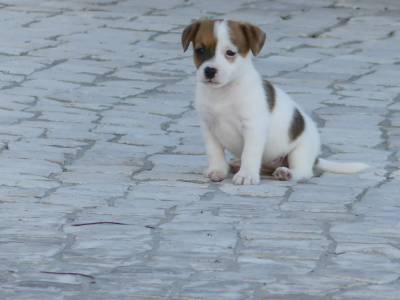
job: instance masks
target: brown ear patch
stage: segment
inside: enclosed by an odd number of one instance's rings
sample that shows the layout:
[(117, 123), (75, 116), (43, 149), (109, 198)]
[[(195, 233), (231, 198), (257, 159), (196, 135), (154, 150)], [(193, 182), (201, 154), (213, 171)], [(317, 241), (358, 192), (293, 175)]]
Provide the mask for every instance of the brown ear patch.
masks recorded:
[(234, 21), (228, 21), (228, 27), (230, 32), (230, 36), (232, 41), (238, 49), (239, 54), (245, 57), (250, 49), (255, 57), (261, 50), (266, 40), (266, 36), (264, 32), (258, 27), (247, 23), (238, 22)]
[(216, 22), (222, 20), (201, 20), (193, 23), (185, 28), (182, 34), (182, 46), (185, 52), (191, 43), (193, 44), (194, 54), (194, 61), (197, 68), (205, 61), (213, 57), (214, 57), (216, 49), (217, 43), (217, 39), (214, 33), (214, 26)]
[(200, 22), (194, 22), (186, 27), (183, 31), (182, 33), (181, 40), (182, 46), (185, 52), (189, 46), (190, 42), (194, 42), (193, 41), (196, 35), (200, 25)]
[(290, 126), (289, 135), (290, 141), (293, 141), (297, 139), (303, 132), (305, 128), (305, 123), (304, 118), (300, 112), (296, 107), (295, 109), (292, 117), (292, 121)]
[[(215, 23), (219, 20), (202, 20), (200, 24), (199, 28), (193, 42), (194, 50), (194, 61), (197, 68), (205, 61), (210, 59), (215, 56), (216, 49), (217, 45), (217, 39), (214, 33), (214, 29)], [(203, 51), (199, 51), (199, 49), (203, 49)]]
[(271, 113), (274, 109), (276, 104), (276, 92), (274, 86), (269, 81), (265, 80), (263, 82), (264, 89), (266, 94), (266, 98), (268, 105), (269, 110)]
[(241, 27), (241, 23), (233, 21), (228, 21), (228, 25), (230, 37), (232, 42), (238, 49), (238, 53), (243, 56), (246, 56), (250, 48), (246, 39), (246, 37), (243, 32)]

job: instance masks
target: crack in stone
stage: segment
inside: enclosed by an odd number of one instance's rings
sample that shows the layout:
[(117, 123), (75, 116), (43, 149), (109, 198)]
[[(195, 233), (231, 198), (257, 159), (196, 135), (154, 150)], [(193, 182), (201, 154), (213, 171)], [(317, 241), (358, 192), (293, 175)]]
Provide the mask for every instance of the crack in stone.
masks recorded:
[(74, 272), (63, 272), (45, 271), (41, 271), (39, 272), (43, 274), (58, 275), (62, 275), (77, 276), (85, 278), (90, 279), (90, 283), (94, 284), (95, 282), (96, 284), (95, 278), (94, 276), (82, 273)]
[(143, 254), (143, 260), (145, 264), (151, 261), (154, 256), (156, 256), (160, 246), (161, 237), (162, 233), (162, 229), (159, 227), (161, 226), (168, 223), (172, 221), (177, 214), (176, 213), (177, 205), (168, 208), (164, 210), (164, 217), (160, 219), (160, 220), (154, 227), (154, 229), (151, 229), (151, 240), (150, 245), (151, 249), (147, 251)]
[(347, 25), (348, 23), (352, 18), (353, 17), (346, 17), (344, 18), (340, 18), (339, 22), (333, 25), (317, 31), (308, 35), (308, 37), (313, 38), (318, 38), (322, 35), (332, 31), (333, 30), (343, 26)]
[[(296, 280), (300, 276), (307, 276), (310, 274), (303, 274), (291, 273), (274, 275), (273, 283), (278, 295), (269, 295), (270, 290), (262, 277), (251, 281), (246, 281), (243, 288), (240, 286), (241, 282), (236, 282), (235, 279), (222, 281), (219, 275), (226, 275), (222, 272), (235, 272), (241, 275), (241, 262), (239, 262), (240, 256), (244, 249), (243, 234), (240, 229), (241, 223), (244, 219), (238, 218), (229, 225), (235, 235), (234, 240), (235, 245), (228, 250), (226, 268), (218, 272), (199, 271), (194, 270), (189, 267), (183, 272), (188, 272), (183, 275), (172, 267), (164, 270), (168, 270), (168, 275), (176, 275), (164, 286), (164, 282), (158, 278), (158, 269), (154, 268), (154, 264), (159, 262), (154, 260), (161, 253), (162, 241), (164, 233), (168, 238), (167, 233), (162, 231), (162, 225), (173, 221), (177, 214), (181, 214), (180, 206), (171, 206), (165, 210), (163, 215), (156, 224), (143, 225), (151, 232), (146, 231), (147, 237), (151, 239), (150, 244), (150, 250), (142, 253), (137, 253), (131, 250), (130, 257), (120, 263), (118, 267), (91, 266), (95, 272), (96, 276), (90, 274), (93, 273), (88, 271), (70, 272), (61, 272), (57, 267), (67, 263), (64, 257), (68, 252), (68, 260), (76, 239), (78, 235), (67, 233), (66, 227), (69, 226), (79, 220), (78, 216), (88, 208), (78, 208), (70, 213), (66, 213), (63, 220), (57, 223), (58, 229), (64, 240), (62, 246), (57, 248), (58, 252), (52, 257), (50, 261), (46, 261), (47, 265), (43, 268), (36, 269), (37, 275), (40, 276), (40, 270), (51, 273), (50, 275), (61, 275), (60, 278), (51, 279), (55, 281), (64, 279), (61, 276), (66, 275), (87, 278), (88, 280), (79, 285), (79, 291), (76, 291), (75, 283), (72, 291), (70, 286), (62, 286), (62, 282), (56, 283), (44, 280), (40, 284), (40, 280), (24, 281), (20, 281), (20, 287), (34, 287), (37, 293), (46, 293), (54, 289), (64, 297), (66, 292), (71, 293), (70, 297), (78, 299), (87, 296), (92, 296), (94, 292), (99, 294), (104, 292), (104, 297), (108, 297), (106, 288), (110, 286), (106, 281), (110, 272), (116, 281), (112, 283), (115, 290), (124, 283), (124, 276), (119, 277), (115, 272), (124, 268), (123, 264), (138, 260), (139, 262), (126, 268), (131, 273), (137, 272), (137, 268), (148, 273), (153, 272), (150, 285), (144, 278), (140, 278), (140, 285), (144, 281), (141, 292), (132, 289), (133, 297), (137, 297), (138, 293), (144, 293), (139, 296), (155, 297), (159, 296), (161, 288), (157, 290), (162, 285), (162, 296), (168, 300), (183, 299), (191, 297), (196, 297), (201, 298), (214, 296), (212, 288), (223, 289), (226, 283), (228, 288), (237, 284), (237, 290), (233, 289), (220, 297), (256, 300), (263, 300), (268, 298), (287, 300), (331, 300), (341, 298), (348, 298), (348, 295), (341, 295), (344, 293), (352, 290), (363, 289), (376, 284), (358, 282), (349, 276), (349, 283), (343, 284), (336, 288), (330, 289), (328, 293), (323, 291), (320, 286), (324, 283), (318, 282), (319, 276), (323, 277), (327, 268), (332, 262), (335, 256), (342, 254), (336, 251), (337, 243), (333, 237), (331, 231), (331, 227), (336, 225), (336, 220), (328, 221), (324, 220), (318, 224), (322, 229), (322, 235), (321, 239), (326, 239), (328, 242), (327, 248), (319, 252), (320, 256), (314, 271), (317, 275), (309, 291), (305, 285), (304, 290), (296, 293), (289, 290), (292, 288), (299, 289), (296, 283), (290, 286), (290, 283)], [(154, 95), (160, 96), (164, 93), (163, 88), (168, 86), (173, 86), (182, 80), (186, 79), (187, 73), (182, 76), (175, 75), (183, 72), (179, 68), (172, 70), (171, 64), (176, 64), (185, 63), (187, 58), (184, 55), (176, 57), (157, 56), (149, 62), (134, 62), (130, 66), (122, 65), (118, 56), (118, 61), (114, 61), (114, 54), (107, 59), (95, 58), (101, 55), (97, 48), (93, 51), (83, 53), (92, 53), (80, 58), (90, 64), (102, 67), (113, 65), (119, 66), (110, 71), (100, 75), (93, 73), (94, 79), (90, 84), (63, 80), (58, 81), (65, 82), (78, 83), (81, 87), (88, 86), (95, 87), (103, 82), (113, 81), (117, 80), (129, 85), (129, 81), (123, 78), (119, 78), (114, 74), (122, 67), (135, 68), (140, 71), (145, 70), (147, 75), (154, 75), (151, 81), (154, 83), (161, 83), (154, 88), (146, 90), (138, 94), (129, 95), (125, 97), (111, 97), (117, 100), (103, 109), (94, 109), (82, 107), (73, 107), (80, 110), (93, 112), (96, 116), (89, 126), (89, 132), (96, 134), (102, 134), (101, 140), (109, 143), (124, 144), (123, 138), (125, 134), (116, 133), (107, 135), (105, 139), (102, 133), (96, 132), (103, 121), (107, 111), (111, 111), (115, 109), (120, 109), (119, 105), (126, 105), (135, 106), (134, 100), (145, 97), (150, 99)], [(29, 16), (25, 20), (31, 21), (19, 26), (26, 28), (36, 29), (39, 26), (33, 26), (44, 18), (48, 18), (49, 10), (57, 10), (54, 14), (61, 14), (67, 11), (78, 12), (87, 17), (85, 21), (89, 22), (93, 19), (97, 19), (96, 24), (103, 22), (98, 20), (103, 20), (107, 28), (112, 28), (113, 21), (121, 20), (121, 23), (125, 22), (129, 14), (125, 9), (131, 8), (131, 3), (127, 1), (110, 0), (102, 2), (98, 5), (92, 3), (87, 5), (78, 2), (71, 4), (72, 9), (61, 8), (64, 4), (57, 3), (53, 6), (49, 5), (49, 9), (37, 7), (32, 10), (35, 12), (41, 12), (47, 15), (43, 17)], [(355, 216), (350, 220), (356, 222), (362, 221), (364, 216), (355, 214), (355, 207), (361, 202), (371, 189), (375, 188), (379, 188), (385, 184), (395, 180), (393, 172), (398, 170), (397, 163), (398, 165), (398, 150), (395, 149), (397, 140), (391, 141), (397, 133), (392, 129), (397, 121), (397, 116), (395, 112), (390, 110), (390, 105), (386, 107), (389, 111), (384, 117), (384, 121), (379, 124), (381, 132), (381, 141), (383, 142), (376, 147), (377, 150), (386, 151), (388, 154), (386, 161), (385, 169), (386, 173), (382, 176), (382, 180), (375, 185), (370, 184), (356, 195), (354, 201), (346, 206), (347, 214)], [(279, 35), (279, 30), (278, 26), (281, 24), (292, 26), (296, 20), (296, 16), (307, 11), (308, 13), (314, 9), (320, 10), (326, 8), (331, 15), (337, 13), (341, 16), (346, 9), (345, 13), (355, 14), (354, 9), (347, 4), (340, 7), (341, 1), (329, 1), (324, 4), (318, 4), (317, 9), (307, 4), (301, 3), (296, 3), (292, 6), (287, 8), (283, 6), (290, 3), (279, 4), (280, 9), (272, 10), (271, 16), (283, 19), (274, 29)], [(107, 198), (103, 206), (116, 206), (119, 210), (118, 201), (120, 199), (125, 201), (138, 184), (153, 180), (151, 179), (141, 180), (136, 178), (138, 174), (153, 170), (155, 164), (150, 160), (153, 156), (161, 154), (179, 154), (177, 146), (165, 146), (161, 151), (154, 153), (147, 153), (147, 148), (145, 157), (140, 156), (141, 165), (139, 169), (135, 169), (129, 176), (130, 182), (121, 192)], [(36, 197), (38, 203), (49, 205), (55, 204), (50, 202), (50, 198), (46, 203), (47, 198), (56, 193), (58, 189), (76, 185), (63, 182), (58, 178), (63, 172), (68, 171), (68, 166), (76, 164), (95, 144), (95, 140), (89, 140), (83, 139), (84, 145), (77, 147), (78, 151), (73, 154), (65, 154), (64, 161), (60, 163), (56, 161), (46, 160), (45, 161), (58, 164), (61, 168), (61, 172), (53, 172), (46, 178), (55, 182), (59, 185), (54, 188), (47, 189), (43, 197)], [(179, 13), (179, 17), (175, 22), (180, 25), (168, 31), (154, 31), (148, 30), (150, 37), (146, 38), (146, 42), (150, 42), (156, 40), (161, 36), (173, 33), (177, 30), (182, 28), (181, 22), (190, 18), (190, 15), (197, 11), (197, 3), (193, 1), (178, 1), (176, 5), (172, 7), (167, 4), (168, 8), (147, 9), (145, 15), (156, 17), (159, 16), (169, 16), (175, 13)], [(181, 120), (186, 121), (188, 112), (190, 113), (194, 110), (191, 102), (189, 105), (176, 113), (165, 113), (160, 110), (160, 113), (150, 113), (153, 115), (161, 116), (169, 118), (156, 129), (164, 135), (172, 135), (179, 138), (179, 145), (185, 141), (182, 134), (174, 135), (173, 125)], [(23, 52), (24, 59), (32, 59), (35, 63), (38, 57), (31, 54), (40, 54), (40, 50), (48, 49), (52, 51), (42, 51), (50, 55), (54, 53), (59, 57), (57, 51), (63, 51), (62, 43), (68, 42), (68, 35), (55, 34), (58, 33), (50, 28), (50, 36), (46, 37), (46, 32), (44, 35), (39, 32), (34, 32), (44, 40), (55, 42), (64, 41), (55, 45), (49, 45)], [(346, 88), (338, 86), (343, 83), (356, 83), (357, 79), (367, 75), (372, 74), (377, 70), (377, 66), (381, 66), (384, 64), (377, 64), (371, 65), (367, 72), (363, 74), (350, 76), (347, 80), (339, 80), (331, 82), (329, 87), (331, 94), (337, 96), (339, 101), (345, 98), (338, 92)], [(18, 88), (22, 87), (25, 94), (26, 90), (24, 84), (28, 83), (31, 75), (37, 72), (43, 71), (65, 61), (55, 61), (51, 64), (47, 64), (42, 68), (35, 69), (31, 74), (26, 75), (20, 74), (22, 76), (21, 81), (6, 82), (1, 89), (6, 91), (12, 89), (18, 96)], [(195, 205), (200, 201), (209, 201), (200, 204), (209, 204), (216, 200), (223, 192), (219, 189), (220, 185), (211, 183), (206, 188), (204, 193), (196, 200), (183, 205), (190, 208)], [(21, 119), (11, 125), (15, 126), (26, 121), (34, 121), (40, 119), (42, 111), (38, 109), (38, 97), (36, 97), (32, 103), (20, 102), (28, 107), (18, 110), (32, 113), (32, 115)], [(345, 50), (346, 54), (356, 54), (363, 49), (354, 49), (357, 45), (366, 41), (366, 39), (359, 39), (358, 35), (357, 40), (347, 41), (347, 37), (344, 38), (344, 42), (330, 48), (335, 53), (335, 48), (343, 48), (339, 52)], [(267, 6), (263, 1), (250, 1), (236, 7), (229, 7), (229, 13), (242, 13), (243, 9), (256, 10), (258, 5)], [(352, 17), (347, 19), (341, 19), (338, 23), (326, 28), (324, 28), (310, 34), (315, 38), (323, 38), (325, 34), (329, 33), (339, 26), (346, 26), (350, 21)], [(72, 105), (79, 105), (79, 101), (73, 101), (58, 99), (58, 96), (51, 97), (43, 96), (46, 99), (53, 101), (52, 105), (68, 108)], [(215, 217), (226, 217), (225, 212), (213, 204), (213, 207), (204, 208), (204, 211)], [(289, 186), (285, 194), (278, 205), (278, 209), (274, 208), (274, 213), (279, 212), (283, 204), (289, 201), (290, 193), (296, 193), (293, 186)], [(300, 71), (307, 67), (329, 57), (334, 57), (334, 54), (321, 53), (327, 56), (319, 60), (313, 61), (292, 71), (281, 72), (278, 76)], [(298, 50), (312, 51), (313, 46), (303, 44), (291, 48), (286, 52), (294, 52)], [(324, 127), (326, 121), (318, 115), (318, 109), (311, 114), (319, 127)], [(202, 294), (196, 290), (204, 282), (211, 287), (206, 296)], [(383, 39), (391, 39), (394, 41), (397, 37), (397, 31), (387, 28), (387, 34)], [(296, 218), (295, 213), (289, 211), (281, 213), (280, 218), (288, 218), (288, 222)], [(158, 74), (152, 71), (146, 71), (148, 69), (156, 69), (163, 64), (168, 64), (168, 70)], [(8, 59), (17, 61), (20, 55), (2, 54), (0, 52), (0, 57), (6, 61)], [(87, 283), (94, 277), (100, 277), (96, 290)], [(43, 128), (43, 132), (37, 137), (40, 139), (47, 139), (50, 128)], [(333, 154), (329, 147), (322, 145), (322, 153), (329, 156)], [(228, 12), (223, 12), (218, 3), (218, 10), (212, 14), (218, 16), (225, 16)], [(8, 10), (14, 13), (22, 11), (21, 6), (18, 4)], [(20, 137), (16, 141), (21, 141), (25, 136), (11, 134), (7, 134), (6, 140), (10, 136), (15, 137)], [(400, 282), (400, 277), (398, 277), (388, 283), (383, 284), (396, 284)], [(0, 147), (0, 151), (6, 152), (8, 141)], [(0, 3), (0, 8), (4, 13), (4, 9), (11, 6)], [(85, 33), (89, 38), (91, 33), (90, 28), (79, 33)], [(216, 259), (224, 263), (226, 258), (221, 255)], [(127, 21), (135, 21), (139, 20), (139, 16), (134, 16)], [(264, 58), (276, 55), (281, 55), (281, 53), (272, 53), (264, 56)], [(2, 78), (10, 78), (8, 73), (0, 71), (3, 75)], [(277, 0), (267, 4), (273, 7), (277, 5)], [(143, 7), (151, 7), (152, 3), (142, 3)], [(333, 104), (325, 103), (326, 107), (334, 107), (338, 104)], [(315, 19), (315, 24), (326, 24), (324, 20), (321, 22)], [(364, 8), (362, 8), (362, 15), (369, 16)], [(131, 43), (140, 47), (141, 43), (138, 41)], [(398, 246), (393, 239), (392, 246), (397, 249)], [(133, 100), (132, 103), (123, 103), (128, 99)], [(206, 12), (208, 8), (204, 7), (201, 11)], [(252, 199), (260, 202), (260, 197)], [(121, 30), (126, 30), (117, 26), (115, 28)], [(20, 274), (10, 275), (16, 278)], [(340, 8), (340, 11), (335, 12), (335, 8)], [(85, 270), (85, 263), (82, 263), (83, 270)], [(139, 32), (146, 32), (146, 30), (136, 30)], [(382, 88), (390, 85), (380, 85)], [(376, 13), (381, 17), (382, 12)], [(102, 30), (97, 27), (93, 30)], [(393, 259), (392, 262), (397, 262), (397, 259)], [(192, 180), (186, 180), (190, 182), (197, 182)], [(313, 26), (314, 20), (310, 20)], [(119, 34), (127, 34), (120, 31)], [(132, 54), (136, 54), (134, 48)], [(17, 279), (13, 279), (13, 282), (17, 282)], [(319, 52), (317, 57), (322, 56)], [(201, 182), (202, 186), (207, 185)], [(343, 224), (342, 220), (337, 221)], [(382, 30), (382, 35), (386, 33)], [(150, 58), (146, 56), (146, 61)], [(397, 87), (393, 83), (392, 87)], [(8, 189), (3, 184), (3, 188)], [(29, 188), (25, 191), (29, 193)], [(30, 267), (26, 265), (28, 271)], [(260, 264), (260, 268), (265, 267)], [(11, 276), (6, 274), (6, 278)], [(53, 2), (48, 0), (49, 4)], [(267, 22), (265, 26), (270, 25)], [(249, 196), (249, 202), (252, 200)], [(193, 292), (190, 296), (187, 294)], [(7, 114), (4, 110), (2, 113)], [(284, 286), (287, 281), (288, 285)], [(60, 50), (56, 48), (60, 46)], [(13, 138), (12, 142), (16, 142)], [(303, 284), (300, 280), (299, 284)], [(86, 40), (84, 44), (86, 47)]]
[(323, 233), (322, 235), (326, 238), (329, 242), (327, 249), (321, 253), (315, 267), (310, 272), (310, 273), (319, 274), (330, 264), (332, 263), (332, 257), (336, 256), (338, 254), (334, 252), (336, 251), (337, 243), (330, 233), (331, 226), (333, 226), (329, 223), (331, 222), (325, 221), (321, 224), (321, 226)]

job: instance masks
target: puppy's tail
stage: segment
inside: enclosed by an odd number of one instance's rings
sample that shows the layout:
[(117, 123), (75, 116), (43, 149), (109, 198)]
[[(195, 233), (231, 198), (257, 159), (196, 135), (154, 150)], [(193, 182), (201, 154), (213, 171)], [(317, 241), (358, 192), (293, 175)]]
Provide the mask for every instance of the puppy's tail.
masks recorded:
[(336, 173), (349, 174), (358, 173), (363, 171), (369, 168), (370, 166), (366, 164), (357, 162), (347, 162), (345, 163), (341, 162), (337, 162), (319, 158), (316, 164), (316, 168), (322, 171), (326, 171)]

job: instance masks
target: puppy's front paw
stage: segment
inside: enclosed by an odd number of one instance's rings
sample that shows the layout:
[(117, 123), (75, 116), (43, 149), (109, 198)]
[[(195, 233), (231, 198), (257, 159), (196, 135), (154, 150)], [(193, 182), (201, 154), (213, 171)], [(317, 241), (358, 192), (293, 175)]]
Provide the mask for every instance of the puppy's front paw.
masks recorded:
[(259, 184), (260, 180), (260, 177), (259, 172), (251, 172), (242, 170), (238, 170), (240, 171), (234, 175), (233, 179), (233, 183), (237, 185), (252, 185)]
[(286, 167), (278, 167), (273, 173), (274, 178), (283, 181), (289, 181), (293, 179), (292, 173), (290, 169)]
[(228, 167), (219, 169), (213, 168), (209, 168), (204, 171), (204, 175), (214, 182), (218, 182), (223, 180), (227, 177), (228, 173)]

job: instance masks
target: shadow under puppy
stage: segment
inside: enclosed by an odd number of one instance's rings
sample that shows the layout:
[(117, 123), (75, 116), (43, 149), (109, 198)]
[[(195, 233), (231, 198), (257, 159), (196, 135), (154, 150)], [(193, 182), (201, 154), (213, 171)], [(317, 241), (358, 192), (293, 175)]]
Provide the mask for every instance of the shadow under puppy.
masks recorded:
[(279, 180), (304, 180), (312, 177), (314, 167), (320, 170), (341, 173), (357, 173), (369, 167), (364, 163), (340, 163), (318, 158), (320, 153), (320, 140), (317, 128), (313, 121), (284, 91), (267, 81), (263, 81), (260, 75), (253, 65), (252, 58), (260, 52), (266, 40), (266, 35), (261, 29), (248, 23), (225, 20), (201, 20), (188, 25), (182, 33), (182, 45), (185, 52), (192, 42), (194, 51), (194, 61), (197, 71), (196, 108), (199, 114), (210, 167), (204, 173), (213, 181), (220, 181), (226, 178), (230, 169), (225, 157), (225, 148), (240, 160), (240, 165), (232, 180), (236, 184), (259, 184), (261, 170), (272, 170), (272, 175)]

